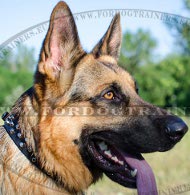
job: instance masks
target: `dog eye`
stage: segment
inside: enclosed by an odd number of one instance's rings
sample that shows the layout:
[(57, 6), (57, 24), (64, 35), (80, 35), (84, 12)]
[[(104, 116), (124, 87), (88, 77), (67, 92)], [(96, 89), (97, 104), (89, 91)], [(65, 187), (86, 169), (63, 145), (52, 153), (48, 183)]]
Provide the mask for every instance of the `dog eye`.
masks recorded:
[(109, 91), (103, 95), (104, 98), (108, 100), (114, 100), (116, 96), (115, 95), (113, 91)]

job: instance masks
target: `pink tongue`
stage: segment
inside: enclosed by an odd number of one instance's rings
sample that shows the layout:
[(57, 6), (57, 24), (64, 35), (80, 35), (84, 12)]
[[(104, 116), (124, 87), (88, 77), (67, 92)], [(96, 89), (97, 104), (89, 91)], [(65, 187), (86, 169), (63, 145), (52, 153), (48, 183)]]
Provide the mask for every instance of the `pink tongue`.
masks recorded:
[(140, 160), (136, 158), (131, 156), (131, 155), (125, 153), (123, 156), (124, 157), (126, 162), (130, 165), (131, 168), (136, 169), (137, 169), (137, 187), (138, 195), (158, 195), (155, 178), (152, 170), (148, 163), (147, 163), (143, 157)]

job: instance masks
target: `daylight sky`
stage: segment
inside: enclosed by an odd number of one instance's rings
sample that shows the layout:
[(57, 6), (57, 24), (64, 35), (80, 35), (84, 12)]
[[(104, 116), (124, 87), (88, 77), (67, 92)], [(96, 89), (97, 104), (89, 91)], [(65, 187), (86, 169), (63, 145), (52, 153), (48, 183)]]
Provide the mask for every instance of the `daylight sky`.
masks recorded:
[[(91, 19), (88, 15), (77, 15), (78, 19), (76, 21), (79, 33), (83, 47), (89, 52), (92, 48), (106, 31), (112, 18), (109, 16), (111, 12), (102, 11), (100, 10), (109, 9), (127, 9), (150, 10), (164, 12), (181, 15), (182, 16), (188, 16), (184, 9), (183, 1), (181, 0), (118, 0), (98, 0), (94, 1), (86, 0), (66, 0), (73, 13), (79, 13), (92, 10), (98, 10), (94, 12)], [(56, 0), (32, 0), (34, 1), (19, 0), (9, 1), (5, 0), (1, 0), (0, 7), (0, 44), (17, 34), (30, 27), (45, 21), (48, 21), (52, 10), (58, 1)], [(129, 15), (122, 16), (121, 21), (123, 33), (127, 30), (134, 32), (139, 28), (142, 28), (148, 30), (152, 33), (152, 36), (158, 40), (158, 46), (157, 51), (159, 55), (163, 56), (173, 50), (173, 38), (165, 24), (159, 20), (149, 18), (135, 17), (134, 13), (130, 18)], [(40, 50), (40, 46), (45, 35), (45, 32), (42, 32), (24, 42), (27, 46), (35, 48), (35, 55), (38, 55)]]

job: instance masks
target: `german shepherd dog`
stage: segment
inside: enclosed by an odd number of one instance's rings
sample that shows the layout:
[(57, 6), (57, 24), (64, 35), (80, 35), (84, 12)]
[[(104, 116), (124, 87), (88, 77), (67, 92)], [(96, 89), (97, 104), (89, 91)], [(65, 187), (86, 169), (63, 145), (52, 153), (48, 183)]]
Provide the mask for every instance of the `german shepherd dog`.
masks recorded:
[(131, 75), (117, 64), (121, 42), (120, 15), (116, 14), (104, 36), (90, 53), (86, 53), (81, 46), (73, 16), (69, 8), (65, 2), (59, 2), (52, 12), (48, 31), (42, 46), (38, 65), (35, 73), (33, 86), (22, 95), (12, 108), (10, 112), (3, 115), (5, 123), (0, 129), (1, 160), (0, 169), (0, 185), (1, 194), (80, 194), (92, 184), (99, 180), (104, 173), (112, 180), (126, 187), (137, 188), (139, 194), (157, 194), (155, 179), (152, 170), (140, 153), (161, 152), (171, 149), (184, 135), (188, 129), (185, 123), (179, 118), (169, 113), (165, 110), (152, 105), (142, 100), (139, 96), (135, 81)]

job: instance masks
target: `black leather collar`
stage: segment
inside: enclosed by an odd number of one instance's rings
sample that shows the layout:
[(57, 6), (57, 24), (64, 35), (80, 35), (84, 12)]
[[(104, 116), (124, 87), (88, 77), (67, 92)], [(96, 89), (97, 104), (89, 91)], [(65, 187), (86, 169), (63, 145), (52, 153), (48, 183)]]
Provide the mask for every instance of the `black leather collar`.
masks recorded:
[(18, 117), (16, 117), (13, 115), (11, 115), (7, 112), (5, 112), (2, 116), (3, 121), (4, 119), (4, 124), (3, 126), (6, 131), (9, 135), (13, 141), (19, 149), (31, 163), (37, 167), (38, 169), (49, 177), (55, 182), (59, 185), (63, 186), (65, 184), (60, 183), (60, 180), (59, 180), (57, 175), (55, 174), (50, 174), (48, 173), (41, 167), (37, 157), (35, 155), (31, 147), (29, 146), (27, 146), (26, 138), (22, 135), (18, 122)]
[(2, 119), (4, 120), (4, 125), (3, 125), (5, 129), (11, 138), (20, 150), (27, 158), (30, 162), (32, 162), (35, 166), (39, 168), (39, 165), (38, 165), (36, 156), (35, 156), (33, 151), (31, 147), (26, 145), (27, 138), (24, 137), (21, 133), (21, 131), (18, 122), (18, 118), (14, 118), (16, 117), (14, 115), (10, 115), (8, 114), (10, 113), (6, 112), (2, 115)]

